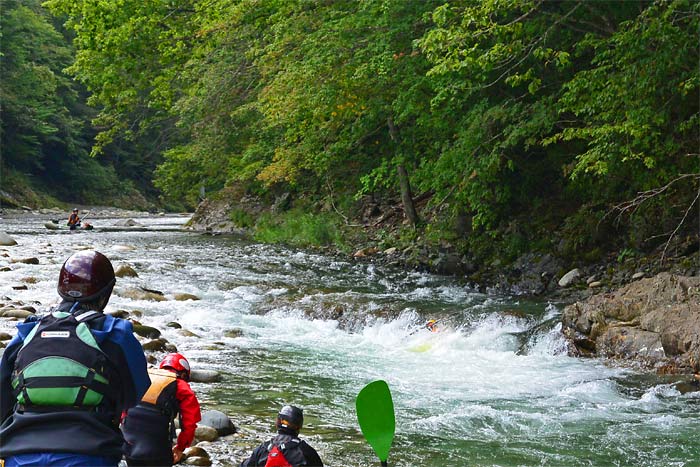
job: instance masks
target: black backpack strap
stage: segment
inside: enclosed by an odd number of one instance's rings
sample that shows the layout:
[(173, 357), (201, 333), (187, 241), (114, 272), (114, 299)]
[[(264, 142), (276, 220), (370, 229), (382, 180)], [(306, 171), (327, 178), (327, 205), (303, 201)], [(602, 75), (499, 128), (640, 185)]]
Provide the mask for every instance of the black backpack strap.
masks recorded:
[[(79, 391), (76, 397), (75, 404), (77, 406), (82, 406), (86, 395), (89, 388), (95, 387), (95, 377), (96, 371), (92, 368), (90, 368), (84, 382)], [(103, 393), (106, 397), (108, 394)]]
[(275, 446), (286, 455), (287, 451), (293, 450), (299, 447), (301, 442), (299, 438), (284, 434), (280, 434), (270, 440), (267, 447), (268, 452)]

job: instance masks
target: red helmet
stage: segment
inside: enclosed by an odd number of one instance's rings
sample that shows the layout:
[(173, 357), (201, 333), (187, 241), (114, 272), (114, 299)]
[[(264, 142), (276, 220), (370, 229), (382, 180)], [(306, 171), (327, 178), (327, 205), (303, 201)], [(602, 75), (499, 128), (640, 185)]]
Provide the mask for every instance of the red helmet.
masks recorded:
[(160, 369), (168, 368), (172, 369), (179, 373), (184, 373), (184, 378), (187, 382), (190, 377), (190, 366), (188, 360), (182, 355), (178, 353), (170, 353), (162, 360), (159, 366)]
[(93, 301), (103, 296), (109, 296), (115, 283), (115, 274), (111, 263), (107, 257), (96, 251), (81, 251), (70, 256), (64, 263), (60, 272), (57, 289), (60, 296), (66, 300), (84, 302)]

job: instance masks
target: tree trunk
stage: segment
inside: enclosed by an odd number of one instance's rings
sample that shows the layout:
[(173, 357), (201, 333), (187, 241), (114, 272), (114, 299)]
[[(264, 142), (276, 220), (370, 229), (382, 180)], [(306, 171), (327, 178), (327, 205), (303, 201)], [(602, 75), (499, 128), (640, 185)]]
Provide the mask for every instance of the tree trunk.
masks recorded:
[(405, 214), (412, 226), (416, 226), (418, 222), (418, 216), (416, 211), (410, 186), (408, 174), (404, 166), (400, 164), (397, 167), (402, 201)]
[[(401, 198), (405, 214), (411, 225), (415, 227), (418, 222), (418, 217), (412, 195), (408, 174), (402, 163), (397, 166), (398, 179), (400, 184)], [(391, 116), (387, 120), (387, 124), (389, 129), (389, 133), (392, 140), (398, 144), (398, 132)]]

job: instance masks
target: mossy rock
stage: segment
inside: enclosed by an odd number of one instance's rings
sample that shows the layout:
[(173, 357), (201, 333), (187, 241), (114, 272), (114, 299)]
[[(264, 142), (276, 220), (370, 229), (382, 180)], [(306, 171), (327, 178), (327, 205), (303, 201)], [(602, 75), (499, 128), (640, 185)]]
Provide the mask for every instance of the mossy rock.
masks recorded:
[(168, 342), (164, 339), (155, 339), (142, 344), (143, 349), (146, 351), (162, 351), (166, 350), (166, 346)]
[(134, 324), (133, 329), (134, 333), (140, 336), (152, 339), (156, 339), (160, 337), (162, 333), (158, 329), (153, 327), (140, 324)]

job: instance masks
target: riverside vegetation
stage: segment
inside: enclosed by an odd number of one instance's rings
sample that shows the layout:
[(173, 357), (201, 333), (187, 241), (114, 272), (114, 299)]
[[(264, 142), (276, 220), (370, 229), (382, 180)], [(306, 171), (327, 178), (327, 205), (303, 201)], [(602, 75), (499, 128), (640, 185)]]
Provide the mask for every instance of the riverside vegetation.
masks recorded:
[(2, 192), (4, 204), (52, 204), (58, 199), (147, 209), (156, 205), (177, 209), (194, 208), (202, 197), (227, 212), (209, 216), (250, 231), (260, 240), (333, 247), (366, 255), (395, 248), (401, 254), (386, 261), (470, 276), (473, 280), (530, 293), (556, 291), (556, 278), (577, 265), (592, 282), (619, 286), (635, 273), (671, 270), (688, 275), (698, 274), (698, 198), (700, 191), (700, 95), (699, 52), (700, 3), (691, 0), (546, 2), (529, 0), (471, 2), (381, 0), (324, 2), (265, 0), (87, 3), (76, 0), (2, 0), (4, 41), (0, 72), (4, 84), (2, 126)]

